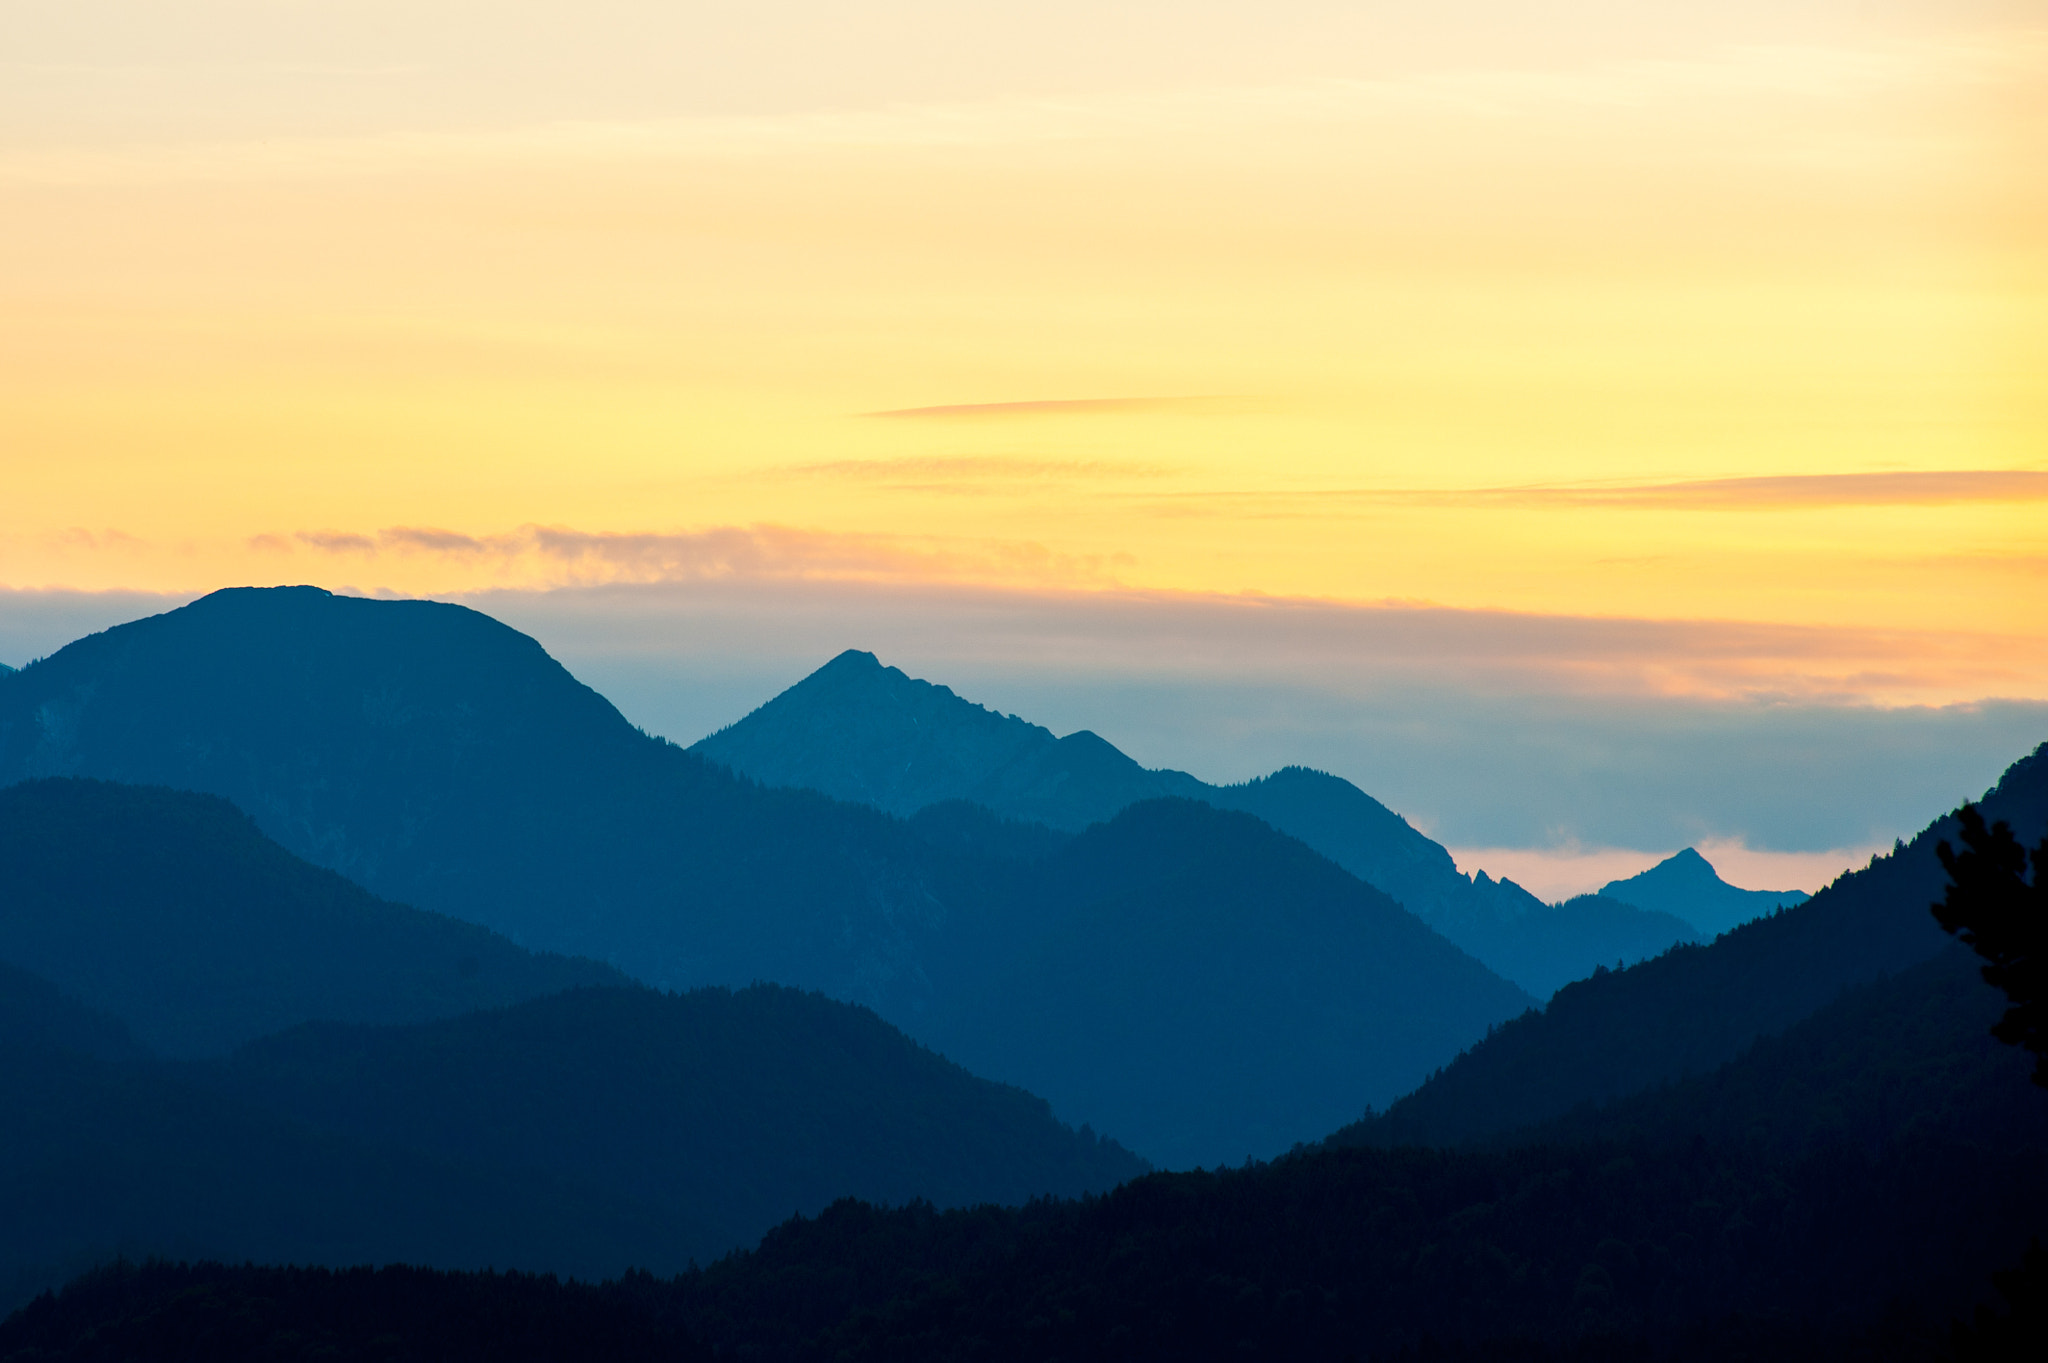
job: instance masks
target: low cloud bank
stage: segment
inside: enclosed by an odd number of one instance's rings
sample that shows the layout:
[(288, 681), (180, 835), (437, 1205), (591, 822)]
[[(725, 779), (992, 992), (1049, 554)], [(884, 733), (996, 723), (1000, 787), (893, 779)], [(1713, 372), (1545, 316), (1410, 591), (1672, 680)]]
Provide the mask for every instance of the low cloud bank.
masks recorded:
[[(1342, 774), (1495, 874), (1510, 874), (1546, 894), (1590, 887), (1697, 844), (1740, 885), (1802, 889), (1991, 785), (2007, 763), (2048, 737), (2048, 702), (1977, 698), (1949, 704), (1872, 704), (1972, 684), (1967, 639), (1728, 623), (1619, 620), (1153, 594), (1067, 594), (736, 577), (722, 580), (475, 594), (459, 598), (528, 632), (641, 726), (685, 743), (736, 720), (846, 647), (859, 647), (977, 701), (1065, 732), (1092, 728), (1144, 763), (1234, 782), (1295, 762)], [(0, 661), (20, 666), (88, 632), (183, 604), (190, 594), (0, 592)], [(1978, 675), (1979, 696), (1997, 696), (1998, 676)]]

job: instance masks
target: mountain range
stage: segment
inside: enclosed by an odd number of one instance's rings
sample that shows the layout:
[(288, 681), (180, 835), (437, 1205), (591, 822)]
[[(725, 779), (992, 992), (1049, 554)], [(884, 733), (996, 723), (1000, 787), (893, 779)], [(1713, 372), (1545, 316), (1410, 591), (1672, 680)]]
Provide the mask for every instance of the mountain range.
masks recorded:
[(0, 1108), (0, 1289), (44, 1286), (58, 1270), (116, 1250), (319, 1261), (416, 1259), (454, 1267), (506, 1262), (583, 1274), (615, 1274), (633, 1265), (674, 1270), (750, 1242), (793, 1210), (816, 1210), (853, 1190), (881, 1201), (964, 1205), (1106, 1189), (1147, 1167), (1116, 1144), (1059, 1125), (1042, 1098), (973, 1077), (861, 1008), (776, 986), (667, 995), (593, 962), (536, 956), (474, 925), (386, 903), (275, 846), (218, 797), (73, 779), (42, 779), (0, 792)]
[[(0, 1359), (485, 1357), (1032, 1358), (1923, 1359), (2036, 1355), (1995, 1341), (2038, 1330), (2048, 1254), (2010, 1270), (2048, 1219), (2048, 1097), (1989, 1029), (2006, 1002), (1931, 917), (1953, 814), (1803, 902), (1742, 896), (1693, 851), (1594, 895), (1550, 907), (1482, 874), (1457, 891), (1554, 968), (1675, 906), (1730, 924), (1614, 970), (1599, 966), (1537, 1004), (1358, 871), (1440, 888), (1449, 855), (1347, 782), (1296, 767), (1242, 787), (1149, 791), (1078, 823), (1026, 818), (998, 786), (946, 793), (1024, 722), (972, 720), (981, 748), (942, 741), (964, 701), (856, 658), (851, 681), (912, 698), (913, 809), (760, 782), (639, 733), (519, 634), (460, 608), (281, 591), (228, 593), (81, 642), (0, 682), (0, 1303), (122, 1255), (236, 1262), (103, 1267), (0, 1322)], [(1017, 787), (1046, 804), (1137, 766), (1104, 742), (1032, 741), (1004, 759)], [(2030, 844), (2048, 832), (2048, 743), (2015, 763), (1979, 805)], [(807, 770), (886, 773), (853, 705)], [(2023, 861), (1988, 870), (2014, 904), (2038, 900)], [(614, 1279), (595, 1288), (473, 1269), (490, 1265)], [(320, 1268), (401, 1260), (439, 1270)]]
[(1174, 796), (1251, 814), (1304, 843), (1392, 898), (1500, 974), (1541, 999), (1599, 965), (1644, 959), (1699, 936), (1703, 925), (1680, 909), (1694, 909), (1710, 919), (1709, 937), (1739, 904), (1751, 906), (1746, 918), (1805, 896), (1741, 891), (1725, 885), (1692, 849), (1646, 875), (1552, 907), (1509, 880), (1460, 873), (1450, 853), (1348, 780), (1296, 765), (1239, 785), (1215, 786), (1180, 771), (1148, 769), (1085, 729), (1062, 738), (1015, 715), (1003, 715), (884, 664), (871, 653), (848, 649), (738, 722), (694, 744), (692, 750), (770, 786), (811, 789), (905, 817), (942, 801), (964, 800), (1011, 818), (1073, 833), (1140, 801)]
[[(1252, 818), (1181, 799), (1129, 810), (1082, 838), (1050, 840), (965, 809), (906, 819), (811, 791), (767, 787), (637, 730), (525, 636), (470, 609), (425, 601), (375, 601), (288, 588), (231, 590), (78, 641), (0, 681), (0, 784), (59, 774), (204, 792), (228, 799), (282, 847), (390, 900), (477, 923), (530, 950), (593, 958), (655, 988), (739, 987), (764, 979), (858, 1003), (991, 1079), (1031, 1086), (1067, 1121), (1093, 1124), (1156, 1162), (1215, 1164), (1318, 1138), (1369, 1103), (1387, 1103), (1535, 1000), (1416, 923), (1383, 895)], [(1229, 871), (1195, 887), (1213, 932), (1183, 941), (1164, 929), (1195, 855)], [(1011, 1009), (1028, 1009), (1061, 1025), (1018, 1029)], [(1131, 1101), (1171, 1083), (1177, 1098), (1154, 1108)]]
[[(1679, 948), (1623, 971), (1603, 971), (1560, 990), (1545, 1008), (1500, 1027), (1390, 1109), (1341, 1132), (1333, 1140), (1396, 1144), (1452, 1145), (1502, 1137), (1562, 1116), (1584, 1103), (1598, 1104), (1707, 1072), (1737, 1057), (1758, 1038), (1779, 1033), (1828, 1004), (1846, 989), (1910, 969), (1935, 955), (1949, 940), (1927, 911), (1946, 881), (1936, 848), (1957, 838), (1958, 823), (1952, 814), (1934, 821), (1907, 843), (1840, 878), (1800, 905), (1743, 925), (1707, 944)], [(2048, 743), (2012, 765), (1979, 804), (1986, 817), (2022, 830), (2048, 830)]]

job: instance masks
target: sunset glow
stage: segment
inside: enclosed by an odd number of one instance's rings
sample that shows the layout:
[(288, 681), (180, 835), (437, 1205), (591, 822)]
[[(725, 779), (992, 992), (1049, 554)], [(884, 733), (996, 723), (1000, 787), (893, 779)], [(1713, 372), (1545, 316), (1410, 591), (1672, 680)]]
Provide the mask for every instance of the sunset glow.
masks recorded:
[[(574, 28), (550, 7), (209, 5), (20, 6), (0, 147), (0, 584), (179, 591), (283, 580), (419, 594), (745, 575), (968, 584), (1050, 593), (1161, 591), (1839, 631), (1830, 656), (1756, 661), (1754, 686), (1824, 684), (1887, 702), (2048, 695), (2048, 33), (2034, 11), (1792, 6), (1697, 20), (1677, 8), (1577, 6), (1540, 30), (1507, 3), (1461, 7), (1423, 27), (1373, 8), (1293, 5), (1253, 26), (1246, 6), (1054, 8), (1020, 48), (1018, 13), (971, 20), (909, 5), (665, 16), (666, 7), (598, 6)], [(478, 54), (457, 40), (489, 19)]]

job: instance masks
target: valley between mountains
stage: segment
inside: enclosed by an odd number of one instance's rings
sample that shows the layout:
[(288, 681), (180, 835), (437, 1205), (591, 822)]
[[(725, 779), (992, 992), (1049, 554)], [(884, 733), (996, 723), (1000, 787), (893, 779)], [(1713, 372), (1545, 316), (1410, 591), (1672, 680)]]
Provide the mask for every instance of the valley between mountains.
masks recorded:
[[(568, 1357), (597, 1330), (612, 1357), (1039, 1359), (1050, 1357), (1935, 1358), (1997, 1347), (2007, 1302), (1991, 1286), (2048, 1226), (2048, 1095), (1990, 1030), (2006, 1001), (1929, 911), (1951, 882), (1940, 852), (1972, 831), (1941, 806), (1917, 835), (1811, 896), (1730, 887), (1696, 851), (1559, 905), (1478, 873), (1352, 783), (1302, 765), (1232, 787), (1141, 766), (1097, 734), (1055, 734), (852, 651), (689, 749), (640, 732), (524, 635), (463, 606), (237, 588), (85, 638), (0, 679), (0, 1301), (0, 1358), (370, 1356), (456, 1310), (527, 1323), (387, 1356)], [(2048, 743), (2016, 760), (1974, 807), (2028, 848), (2048, 835)], [(2010, 874), (2015, 903), (2041, 894), (2048, 852)]]

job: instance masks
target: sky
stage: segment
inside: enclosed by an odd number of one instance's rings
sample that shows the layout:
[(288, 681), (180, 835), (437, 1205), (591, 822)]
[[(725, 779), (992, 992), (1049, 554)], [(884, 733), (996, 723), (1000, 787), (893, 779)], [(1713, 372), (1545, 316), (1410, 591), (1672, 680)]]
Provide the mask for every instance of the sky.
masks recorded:
[(1815, 880), (1922, 824), (2048, 735), (2048, 57), (2048, 5), (2036, 0), (1453, 3), (641, 3), (0, 0), (0, 646), (16, 664), (128, 609), (246, 582), (464, 599), (528, 629), (642, 724), (689, 742), (851, 645), (1061, 730), (1092, 727), (1145, 761), (1227, 780), (1301, 760), (1351, 777), (1471, 859), (1559, 889), (1697, 841), (1731, 865)]

